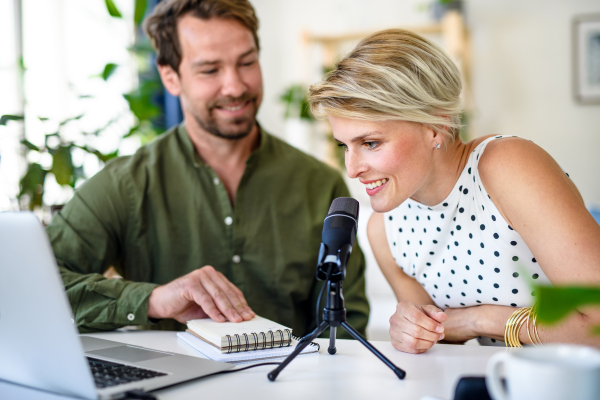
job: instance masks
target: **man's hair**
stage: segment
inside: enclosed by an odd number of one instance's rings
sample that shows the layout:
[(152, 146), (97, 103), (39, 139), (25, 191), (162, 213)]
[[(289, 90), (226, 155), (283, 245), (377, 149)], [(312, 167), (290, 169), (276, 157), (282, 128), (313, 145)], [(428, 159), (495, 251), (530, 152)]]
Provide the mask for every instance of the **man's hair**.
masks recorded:
[(168, 65), (177, 73), (182, 57), (177, 28), (178, 19), (188, 14), (206, 21), (213, 18), (233, 19), (238, 21), (252, 32), (257, 49), (259, 49), (259, 40), (257, 35), (258, 21), (253, 6), (246, 0), (162, 0), (155, 8), (153, 12), (144, 22), (144, 28), (157, 54), (157, 65)]
[(389, 29), (372, 34), (361, 41), (336, 67), (324, 80), (311, 86), (309, 90), (309, 101), (311, 110), (316, 117), (323, 118), (329, 115), (351, 119), (378, 121), (383, 120), (401, 120), (425, 124), (452, 141), (457, 137), (460, 127), (460, 114), (462, 110), (460, 98), (462, 84), (459, 70), (449, 57), (439, 47), (428, 40), (410, 31), (399, 29)]

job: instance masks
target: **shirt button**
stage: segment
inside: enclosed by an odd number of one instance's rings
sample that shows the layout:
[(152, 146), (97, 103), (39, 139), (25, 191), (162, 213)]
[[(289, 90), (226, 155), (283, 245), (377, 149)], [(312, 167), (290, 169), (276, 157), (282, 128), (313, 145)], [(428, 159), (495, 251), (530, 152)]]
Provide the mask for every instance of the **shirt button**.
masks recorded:
[(232, 261), (235, 263), (239, 263), (241, 261), (241, 257), (239, 255), (235, 255), (232, 257)]
[(231, 225), (233, 223), (233, 219), (229, 216), (227, 217), (226, 217), (224, 221), (226, 225)]
[(213, 180), (214, 185), (219, 185), (220, 181), (218, 177), (215, 177)]
[(133, 321), (135, 317), (133, 313), (129, 313), (127, 316), (127, 318), (129, 321)]

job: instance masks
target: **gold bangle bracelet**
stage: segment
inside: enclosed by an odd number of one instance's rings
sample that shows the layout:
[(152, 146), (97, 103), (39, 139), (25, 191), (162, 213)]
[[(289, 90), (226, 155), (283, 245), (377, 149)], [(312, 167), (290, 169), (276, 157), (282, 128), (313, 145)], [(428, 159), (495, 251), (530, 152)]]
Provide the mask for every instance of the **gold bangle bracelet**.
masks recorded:
[(530, 338), (530, 339), (534, 345), (539, 346), (543, 345), (538, 333), (536, 320), (537, 318), (537, 304), (535, 304), (532, 308), (530, 315), (531, 315), (532, 320), (532, 324), (533, 338)]
[(526, 324), (526, 329), (528, 337), (532, 344), (536, 346), (540, 346), (543, 345), (538, 333), (536, 321), (537, 317), (536, 306), (521, 308), (513, 312), (506, 323), (505, 332), (505, 343), (507, 347), (522, 347), (522, 344), (519, 338), (519, 333), (523, 324)]
[(508, 320), (506, 324), (504, 337), (505, 339), (505, 345), (508, 347), (522, 347), (519, 337), (519, 333), (521, 328), (524, 323), (528, 322), (531, 312), (532, 307), (524, 307), (519, 309), (512, 313)]

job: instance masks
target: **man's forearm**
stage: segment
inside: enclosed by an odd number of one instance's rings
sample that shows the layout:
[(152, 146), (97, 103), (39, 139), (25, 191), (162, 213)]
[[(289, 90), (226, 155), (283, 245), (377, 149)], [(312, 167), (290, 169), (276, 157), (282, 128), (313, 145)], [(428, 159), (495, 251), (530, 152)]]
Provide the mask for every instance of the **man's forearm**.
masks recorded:
[(121, 279), (107, 279), (98, 274), (83, 275), (70, 271), (64, 267), (60, 267), (61, 274), (73, 312), (76, 325), (81, 333), (112, 330), (128, 325), (139, 325), (149, 323), (147, 312), (149, 295), (157, 285), (149, 283), (132, 282)]

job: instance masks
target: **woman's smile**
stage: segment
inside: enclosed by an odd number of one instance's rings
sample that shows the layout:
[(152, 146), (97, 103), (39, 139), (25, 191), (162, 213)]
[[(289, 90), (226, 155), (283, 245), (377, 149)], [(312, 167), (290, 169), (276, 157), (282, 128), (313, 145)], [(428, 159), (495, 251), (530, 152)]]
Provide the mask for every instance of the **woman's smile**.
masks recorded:
[(386, 178), (381, 179), (368, 181), (361, 181), (366, 187), (366, 191), (369, 196), (372, 196), (376, 194), (381, 191), (389, 180)]

